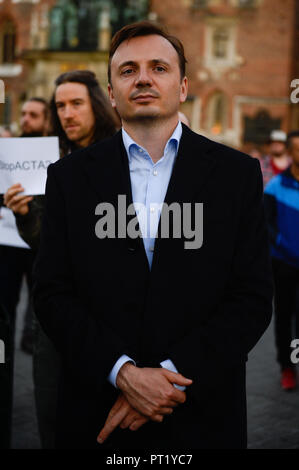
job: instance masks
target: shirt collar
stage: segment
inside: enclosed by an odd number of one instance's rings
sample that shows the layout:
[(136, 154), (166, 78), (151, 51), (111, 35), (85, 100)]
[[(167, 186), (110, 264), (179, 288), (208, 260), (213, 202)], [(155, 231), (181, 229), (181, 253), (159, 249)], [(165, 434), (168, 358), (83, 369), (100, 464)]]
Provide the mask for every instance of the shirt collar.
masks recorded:
[[(132, 151), (134, 147), (138, 149), (140, 149), (144, 150), (147, 155), (149, 153), (142, 147), (137, 144), (130, 136), (125, 130), (126, 129), (122, 128), (122, 135), (123, 141), (128, 157), (129, 161), (131, 161), (132, 157)], [(176, 152), (177, 152), (182, 134), (182, 126), (181, 121), (179, 121), (173, 133), (167, 142), (165, 146), (163, 155), (165, 155), (166, 150), (168, 145), (169, 146), (171, 142), (172, 143), (176, 146)]]

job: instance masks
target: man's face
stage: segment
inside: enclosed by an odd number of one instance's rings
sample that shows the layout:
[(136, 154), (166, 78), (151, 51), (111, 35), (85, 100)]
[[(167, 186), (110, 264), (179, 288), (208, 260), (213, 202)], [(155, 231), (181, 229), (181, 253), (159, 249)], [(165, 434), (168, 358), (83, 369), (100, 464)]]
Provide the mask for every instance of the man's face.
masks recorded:
[(88, 90), (85, 84), (69, 82), (60, 85), (56, 88), (55, 99), (58, 116), (63, 129), (67, 136), (67, 138), (79, 147), (84, 147), (90, 144), (94, 133), (95, 123), (95, 119)]
[(21, 131), (23, 136), (28, 136), (32, 135), (41, 136), (46, 135), (47, 131), (48, 123), (45, 114), (45, 108), (43, 104), (37, 101), (29, 101), (24, 104), (22, 108), (20, 126), (21, 124)]
[(271, 156), (276, 157), (280, 157), (286, 153), (286, 145), (284, 142), (280, 142), (276, 141), (275, 142), (271, 142), (270, 145), (269, 152)]
[(178, 115), (179, 104), (185, 101), (187, 94), (187, 78), (181, 80), (178, 54), (169, 41), (158, 35), (152, 35), (133, 38), (120, 44), (112, 58), (111, 65), (111, 84), (107, 85), (112, 106), (116, 108), (123, 121), (139, 121), (145, 119), (167, 119)]
[(295, 165), (299, 167), (299, 137), (293, 137), (291, 141), (291, 146), (289, 152)]

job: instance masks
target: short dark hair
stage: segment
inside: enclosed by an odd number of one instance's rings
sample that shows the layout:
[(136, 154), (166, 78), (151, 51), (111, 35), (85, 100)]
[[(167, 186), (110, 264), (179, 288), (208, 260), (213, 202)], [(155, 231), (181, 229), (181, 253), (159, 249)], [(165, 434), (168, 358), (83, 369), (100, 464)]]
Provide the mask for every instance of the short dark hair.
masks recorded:
[(85, 85), (88, 91), (95, 120), (95, 128), (92, 143), (114, 135), (117, 127), (117, 119), (108, 99), (102, 90), (96, 76), (92, 71), (86, 70), (75, 70), (61, 74), (55, 81), (56, 88), (50, 103), (52, 132), (59, 137), (60, 145), (63, 154), (74, 149), (74, 143), (70, 141), (62, 127), (57, 111), (55, 99), (56, 90), (58, 86), (67, 83), (80, 83)]
[(113, 37), (111, 42), (109, 54), (108, 71), (108, 80), (111, 84), (111, 62), (113, 56), (120, 44), (126, 40), (129, 40), (133, 38), (151, 35), (158, 35), (163, 37), (169, 41), (172, 45), (176, 51), (178, 55), (180, 71), (181, 75), (181, 79), (183, 79), (185, 75), (185, 70), (187, 61), (186, 59), (183, 45), (179, 39), (169, 34), (166, 29), (161, 26), (156, 24), (149, 21), (142, 21), (134, 23), (125, 26), (116, 33)]
[(287, 148), (290, 149), (292, 145), (292, 139), (295, 138), (299, 138), (299, 130), (294, 130), (296, 131), (293, 131), (289, 133), (288, 132), (287, 139)]
[(44, 112), (45, 118), (47, 118), (49, 113), (49, 105), (47, 101), (43, 98), (39, 97), (31, 97), (25, 101), (25, 103), (30, 102), (37, 102), (43, 105), (44, 107)]

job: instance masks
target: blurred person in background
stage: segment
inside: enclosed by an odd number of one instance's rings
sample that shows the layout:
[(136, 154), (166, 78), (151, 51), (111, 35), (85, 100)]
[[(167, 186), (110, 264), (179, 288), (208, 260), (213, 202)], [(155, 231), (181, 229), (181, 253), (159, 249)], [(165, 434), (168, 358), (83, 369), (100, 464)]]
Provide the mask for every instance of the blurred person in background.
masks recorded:
[[(25, 315), (24, 326), (21, 341), (21, 347), (23, 351), (32, 354), (33, 342), (33, 314), (30, 294), (32, 286), (32, 268), (34, 256), (31, 250), (25, 248), (21, 248), (1, 245), (0, 248), (0, 295), (4, 305), (9, 313), (11, 319), (13, 332), (15, 328), (16, 309), (19, 299), (23, 276), (25, 275), (29, 292), (29, 298)], [(25, 102), (22, 107), (20, 124), (21, 132), (21, 137), (39, 137), (47, 135), (48, 129), (48, 118), (49, 112), (47, 103), (43, 98), (37, 97), (33, 97)], [(17, 196), (28, 202), (33, 198)]]
[(13, 134), (9, 126), (5, 126), (0, 128), (0, 138), (8, 138), (13, 137)]
[(269, 142), (269, 153), (265, 157), (260, 159), (262, 173), (263, 175), (264, 186), (266, 186), (270, 179), (279, 174), (285, 170), (289, 167), (291, 163), (291, 159), (287, 153), (287, 147), (286, 143), (287, 139), (287, 136), (285, 132), (281, 130), (273, 130), (270, 135)]
[[(24, 320), (24, 324), (21, 341), (21, 347), (24, 352), (32, 354), (33, 344), (33, 312), (31, 299), (32, 281), (32, 269), (34, 258), (33, 250), (5, 245), (0, 245), (0, 297), (2, 305), (8, 315), (9, 321), (9, 343), (10, 357), (11, 383), (10, 392), (11, 396), (7, 405), (7, 419), (9, 423), (8, 435), (5, 444), (8, 448), (10, 444), (10, 430), (12, 411), (12, 393), (14, 358), (14, 346), (16, 313), (16, 308), (19, 301), (23, 277), (26, 277), (29, 293)], [(48, 106), (46, 102), (43, 98), (35, 97), (26, 101), (22, 107), (20, 124), (21, 132), (21, 137), (43, 136), (47, 134), (48, 128)], [(1, 137), (11, 137), (11, 133), (7, 132)], [(5, 204), (5, 197), (2, 196), (0, 204)], [(28, 202), (31, 199), (26, 196)]]
[[(62, 157), (69, 153), (111, 136), (116, 132), (116, 128), (119, 124), (108, 99), (102, 90), (93, 71), (69, 71), (59, 76), (55, 82), (55, 90), (50, 105), (52, 134), (59, 136), (60, 153)], [(57, 385), (60, 365), (57, 353), (52, 343), (44, 333), (37, 321), (34, 357), (34, 374), (35, 396), (38, 424), (42, 447), (48, 449), (54, 447), (54, 438), (56, 406)], [(6, 204), (14, 211), (20, 236), (32, 247), (35, 254), (38, 250), (41, 224), (44, 207), (44, 196), (35, 197), (30, 203), (25, 196), (19, 196), (20, 192), (24, 190), (20, 185), (16, 185), (5, 194)]]
[[(11, 131), (9, 126), (3, 126), (5, 127), (0, 127), (0, 138), (8, 138), (13, 137), (13, 135), (12, 131)], [(3, 194), (0, 194), (0, 220), (1, 218), (1, 208), (3, 205)]]
[(260, 150), (254, 147), (254, 148), (251, 149), (248, 153), (248, 155), (253, 156), (251, 157), (258, 159), (261, 163), (262, 158), (262, 154)]
[(293, 390), (296, 386), (296, 376), (295, 365), (290, 361), (291, 350), (290, 345), (293, 338), (293, 324), (296, 319), (298, 323), (299, 307), (296, 297), (299, 287), (299, 131), (293, 131), (288, 136), (287, 145), (289, 154), (291, 158), (291, 166), (281, 174), (273, 178), (265, 188), (265, 204), (269, 227), (274, 283), (275, 329), (275, 337), (277, 352), (277, 359), (281, 369), (281, 385), (284, 390)]

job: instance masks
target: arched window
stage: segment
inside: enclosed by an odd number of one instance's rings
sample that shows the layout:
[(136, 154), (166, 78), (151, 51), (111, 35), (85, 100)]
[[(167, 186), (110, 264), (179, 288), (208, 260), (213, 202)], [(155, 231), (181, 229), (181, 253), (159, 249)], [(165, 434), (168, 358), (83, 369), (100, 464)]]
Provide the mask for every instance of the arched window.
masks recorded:
[(16, 34), (16, 29), (14, 23), (10, 20), (6, 20), (2, 25), (0, 29), (0, 61), (3, 63), (13, 63), (15, 59)]
[(208, 121), (208, 131), (215, 136), (225, 133), (227, 127), (228, 105), (227, 99), (225, 95), (220, 92), (216, 92), (210, 99), (208, 106), (207, 123)]

